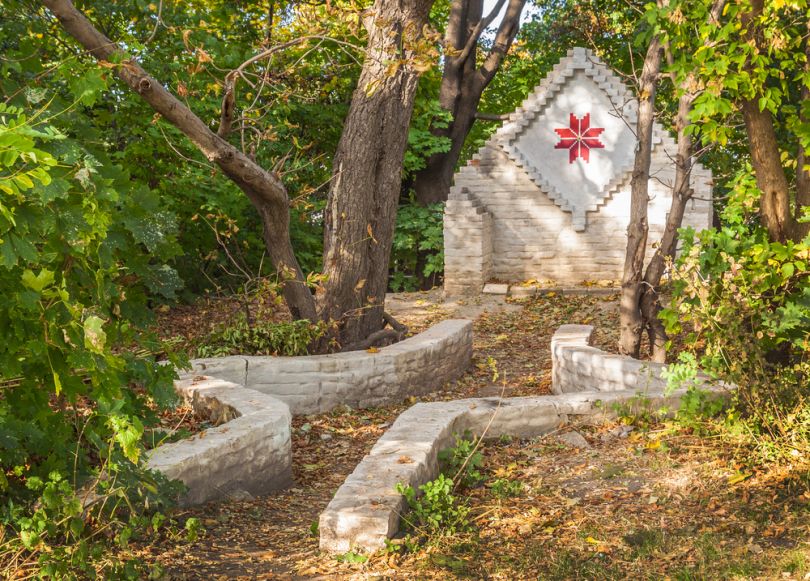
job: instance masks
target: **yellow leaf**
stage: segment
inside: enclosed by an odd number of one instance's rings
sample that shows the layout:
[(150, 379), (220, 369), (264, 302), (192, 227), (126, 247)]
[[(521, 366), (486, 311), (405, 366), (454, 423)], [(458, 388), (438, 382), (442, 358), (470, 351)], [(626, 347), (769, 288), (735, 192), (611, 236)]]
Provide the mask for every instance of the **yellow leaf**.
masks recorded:
[(753, 474), (751, 473), (736, 472), (735, 474), (731, 475), (728, 479), (728, 485), (734, 485), (740, 483), (749, 478)]
[(585, 539), (587, 543), (597, 545), (601, 544), (601, 541), (598, 540), (590, 536), (589, 536)]
[(378, 353), (379, 351), (379, 349), (375, 347), (371, 346), (373, 347), (369, 347), (366, 351), (369, 353)]

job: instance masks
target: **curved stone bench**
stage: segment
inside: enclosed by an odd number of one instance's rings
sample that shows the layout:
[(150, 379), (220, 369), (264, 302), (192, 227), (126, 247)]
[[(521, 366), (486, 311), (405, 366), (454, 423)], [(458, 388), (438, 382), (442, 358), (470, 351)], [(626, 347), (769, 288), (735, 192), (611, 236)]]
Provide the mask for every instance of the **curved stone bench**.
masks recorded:
[(257, 495), (284, 488), (292, 482), (291, 461), (291, 414), (287, 405), (278, 399), (224, 380), (207, 377), (195, 377), (175, 382), (175, 388), (181, 396), (189, 402), (197, 413), (220, 425), (181, 441), (162, 445), (154, 450), (147, 462), (148, 467), (161, 472), (171, 479), (181, 481), (189, 488), (181, 499), (181, 504), (194, 505), (247, 493)]
[(396, 403), (411, 395), (419, 395), (438, 390), (447, 382), (457, 378), (468, 368), (472, 355), (472, 322), (467, 320), (448, 320), (439, 323), (424, 332), (375, 352), (359, 351), (334, 354), (296, 357), (235, 356), (192, 360), (192, 373), (217, 377), (278, 398), (286, 403), (294, 415), (327, 412), (342, 404), (360, 408)]

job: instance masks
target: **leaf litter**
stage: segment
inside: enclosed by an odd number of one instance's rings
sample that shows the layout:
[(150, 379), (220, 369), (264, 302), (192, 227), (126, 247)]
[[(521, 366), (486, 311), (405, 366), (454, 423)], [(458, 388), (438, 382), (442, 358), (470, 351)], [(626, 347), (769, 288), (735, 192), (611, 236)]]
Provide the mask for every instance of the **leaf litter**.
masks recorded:
[[(496, 499), (486, 485), (469, 492), (475, 532), (448, 538), (410, 555), (378, 553), (365, 560), (321, 555), (318, 550), (317, 519), (337, 489), (398, 415), (413, 403), (495, 395), (515, 396), (548, 394), (550, 385), (550, 339), (557, 326), (568, 323), (595, 324), (595, 346), (611, 350), (617, 340), (618, 297), (545, 295), (528, 300), (502, 302), (509, 309), (487, 308), (475, 313), (473, 365), (465, 375), (441, 391), (383, 408), (356, 410), (346, 409), (293, 419), (293, 465), (295, 484), (289, 489), (263, 497), (231, 500), (177, 512), (176, 519), (199, 518), (206, 531), (194, 544), (165, 540), (139, 548), (143, 556), (160, 564), (171, 579), (278, 579), (355, 578), (444, 579), (451, 577), (499, 579), (754, 578), (810, 579), (810, 514), (810, 478), (790, 473), (777, 478), (759, 473), (738, 481), (724, 449), (702, 438), (665, 430), (649, 439), (656, 428), (626, 432), (613, 426), (576, 428), (589, 442), (590, 449), (574, 448), (552, 437), (488, 444), (484, 447), (486, 476), (521, 481), (520, 496)], [(395, 313), (415, 331), (459, 314), (459, 310), (423, 294), (418, 314)]]

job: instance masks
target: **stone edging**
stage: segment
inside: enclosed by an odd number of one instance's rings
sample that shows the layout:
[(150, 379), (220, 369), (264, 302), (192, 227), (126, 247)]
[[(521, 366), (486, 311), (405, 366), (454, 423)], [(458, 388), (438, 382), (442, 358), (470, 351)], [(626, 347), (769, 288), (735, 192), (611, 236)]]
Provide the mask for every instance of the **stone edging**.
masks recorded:
[[(438, 472), (438, 452), (454, 444), (454, 435), (469, 430), (474, 434), (482, 434), (486, 428), (486, 438), (495, 438), (505, 435), (527, 438), (546, 434), (571, 421), (572, 415), (591, 421), (597, 421), (612, 413), (612, 404), (631, 401), (638, 395), (630, 390), (616, 393), (584, 393), (503, 399), (487, 398), (416, 404), (403, 413), (380, 439), (339, 489), (319, 519), (320, 550), (336, 553), (358, 550), (373, 552), (383, 547), (385, 540), (397, 533), (405, 503), (403, 497), (394, 490), (398, 482), (416, 487), (435, 477)], [(658, 408), (678, 405), (679, 393), (667, 398), (661, 393), (646, 393), (642, 404)]]
[(472, 322), (467, 320), (446, 320), (417, 335), (373, 353), (365, 351), (298, 357), (235, 356), (192, 360), (192, 374), (204, 374), (229, 381), (277, 398), (286, 403), (294, 415), (327, 412), (342, 404), (354, 407), (370, 407), (399, 402), (407, 396), (423, 394), (438, 390), (447, 382), (460, 376), (469, 366), (472, 355)]
[(181, 441), (161, 445), (153, 451), (147, 463), (149, 468), (160, 471), (170, 479), (182, 481), (189, 489), (181, 499), (182, 505), (193, 505), (223, 498), (262, 494), (287, 487), (292, 482), (291, 461), (291, 414), (287, 405), (278, 399), (233, 383), (209, 377), (193, 377), (175, 382), (175, 388), (182, 397), (190, 402), (196, 412), (221, 425)]
[[(639, 360), (626, 356), (608, 353), (591, 345), (594, 327), (589, 325), (561, 325), (551, 339), (552, 371), (552, 393), (559, 394), (586, 391), (603, 392), (629, 390), (665, 390), (668, 382), (661, 377), (665, 364)], [(704, 382), (708, 381), (708, 377), (701, 374), (700, 379)]]
[[(666, 382), (661, 376), (663, 365), (611, 354), (591, 346), (594, 327), (587, 325), (563, 325), (554, 334), (551, 345), (552, 355), (553, 392), (558, 395), (501, 399), (488, 398), (417, 404), (402, 414), (346, 480), (319, 518), (320, 549), (331, 552), (345, 552), (351, 550), (375, 551), (383, 547), (385, 540), (397, 533), (405, 501), (395, 490), (397, 482), (416, 487), (435, 477), (438, 472), (438, 452), (454, 444), (454, 435), (468, 431), (491, 439), (506, 435), (526, 438), (547, 434), (570, 422), (573, 416), (592, 422), (601, 420), (612, 414), (615, 404), (639, 404), (655, 409), (676, 409), (685, 390), (666, 394)], [(720, 391), (723, 387), (713, 388), (704, 383), (705, 388)]]

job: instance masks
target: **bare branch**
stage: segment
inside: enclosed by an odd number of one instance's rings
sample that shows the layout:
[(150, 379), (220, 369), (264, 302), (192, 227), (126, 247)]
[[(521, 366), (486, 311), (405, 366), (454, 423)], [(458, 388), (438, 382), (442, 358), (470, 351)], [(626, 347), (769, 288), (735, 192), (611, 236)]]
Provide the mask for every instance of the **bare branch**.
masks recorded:
[(468, 38), (464, 47), (461, 52), (454, 60), (460, 66), (473, 54), (482, 33), (492, 22), (500, 12), (506, 0), (498, 0), (490, 13), (478, 22)]

